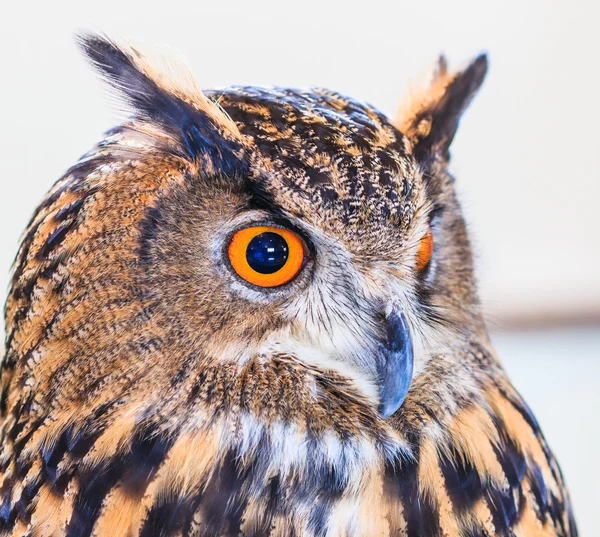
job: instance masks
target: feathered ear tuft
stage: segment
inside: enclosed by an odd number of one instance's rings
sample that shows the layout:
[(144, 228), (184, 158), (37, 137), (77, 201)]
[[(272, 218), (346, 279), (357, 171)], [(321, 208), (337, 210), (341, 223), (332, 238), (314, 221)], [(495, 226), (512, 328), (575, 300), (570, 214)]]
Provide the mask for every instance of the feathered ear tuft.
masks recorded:
[(78, 35), (78, 41), (85, 54), (97, 70), (134, 110), (142, 118), (158, 123), (170, 133), (180, 137), (187, 154), (193, 159), (202, 153), (212, 157), (214, 165), (225, 172), (234, 172), (235, 162), (240, 157), (241, 137), (236, 125), (219, 106), (204, 95), (186, 66), (162, 56), (152, 60), (132, 46), (118, 44), (104, 36), (96, 34)]
[(435, 69), (431, 83), (423, 90), (412, 93), (399, 111), (395, 123), (396, 127), (412, 141), (414, 154), (420, 160), (426, 159), (434, 153), (447, 160), (449, 159), (449, 148), (457, 130), (460, 118), (479, 89), (486, 75), (488, 63), (486, 55), (482, 53), (463, 71), (449, 75), (445, 58), (441, 56)]

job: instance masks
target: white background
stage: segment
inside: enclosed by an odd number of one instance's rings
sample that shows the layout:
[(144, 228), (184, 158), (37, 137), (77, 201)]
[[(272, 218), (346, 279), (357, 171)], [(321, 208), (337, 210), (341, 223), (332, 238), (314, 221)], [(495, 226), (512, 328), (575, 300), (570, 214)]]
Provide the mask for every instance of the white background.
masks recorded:
[[(452, 66), (460, 66), (485, 49), (490, 55), (491, 68), (488, 80), (466, 115), (453, 148), (453, 166), (474, 241), (483, 300), (493, 324), (517, 325), (523, 321), (600, 319), (600, 248), (598, 216), (600, 192), (599, 133), (600, 119), (598, 9), (596, 3), (580, 1), (558, 2), (540, 0), (492, 2), (455, 0), (342, 2), (170, 1), (122, 2), (5, 2), (0, 13), (1, 102), (0, 157), (0, 290), (7, 287), (9, 266), (16, 251), (20, 233), (46, 189), (117, 121), (97, 80), (81, 58), (71, 36), (79, 28), (101, 30), (114, 37), (152, 45), (167, 44), (185, 55), (204, 88), (234, 84), (322, 85), (368, 101), (392, 115), (410, 81), (421, 79), (440, 52), (446, 52)], [(560, 458), (572, 490), (583, 537), (598, 535), (595, 507), (600, 503), (600, 473), (596, 453), (600, 435), (598, 426), (600, 338), (597, 327), (586, 330), (502, 334), (497, 340), (515, 381), (530, 400)]]

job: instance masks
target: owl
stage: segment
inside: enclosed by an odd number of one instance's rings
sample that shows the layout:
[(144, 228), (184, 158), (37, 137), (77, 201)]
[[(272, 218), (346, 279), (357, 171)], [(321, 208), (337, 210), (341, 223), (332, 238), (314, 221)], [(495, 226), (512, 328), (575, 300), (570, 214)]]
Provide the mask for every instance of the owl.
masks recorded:
[(449, 149), (461, 116), (482, 83), (487, 69), (486, 56), (478, 57), (462, 71), (450, 72), (441, 58), (430, 83), (404, 103), (395, 121), (371, 106), (329, 90), (238, 86), (203, 93), (185, 68), (95, 34), (79, 39), (86, 56), (121, 96), (132, 114), (55, 183), (32, 217), (16, 258), (5, 312), (6, 342), (1, 378), (0, 535), (18, 537), (410, 537), (577, 536), (577, 532), (562, 474), (530, 410), (510, 383), (492, 348), (477, 296), (470, 244), (449, 169)]

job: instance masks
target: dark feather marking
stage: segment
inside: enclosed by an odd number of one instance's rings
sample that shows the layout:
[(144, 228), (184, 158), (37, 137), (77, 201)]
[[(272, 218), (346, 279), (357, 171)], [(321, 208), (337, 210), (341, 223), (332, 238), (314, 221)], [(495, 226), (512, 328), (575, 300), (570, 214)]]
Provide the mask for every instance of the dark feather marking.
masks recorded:
[[(273, 517), (277, 514), (281, 514), (283, 511), (284, 498), (285, 492), (281, 485), (280, 475), (276, 475), (270, 479), (265, 492), (267, 497), (267, 502), (265, 507), (262, 511), (261, 516), (256, 522), (254, 531), (247, 537), (269, 537), (273, 528)], [(295, 530), (291, 527), (287, 529), (287, 537), (295, 537)]]
[(230, 449), (224, 456), (218, 469), (212, 476), (206, 487), (207, 492), (200, 498), (199, 507), (207, 526), (214, 534), (233, 537), (240, 534), (243, 514), (247, 504), (248, 496), (249, 481), (253, 479), (258, 481), (263, 477), (254, 466), (241, 467), (241, 461), (236, 450)]
[(65, 238), (67, 234), (74, 226), (76, 222), (75, 220), (71, 220), (64, 223), (55, 229), (54, 229), (38, 252), (36, 253), (36, 257), (40, 260), (46, 260), (51, 252), (60, 245)]
[(523, 400), (512, 397), (503, 389), (499, 386), (499, 390), (503, 397), (519, 412), (530, 427), (533, 431), (535, 435), (539, 437), (541, 434), (541, 429), (537, 420), (528, 406)]
[(31, 483), (24, 488), (18, 501), (13, 505), (13, 512), (16, 512), (15, 521), (19, 520), (26, 526), (31, 522), (32, 506), (33, 506), (32, 502), (39, 491), (43, 483), (41, 476), (36, 476)]
[(14, 479), (8, 478), (3, 485), (3, 500), (0, 506), (0, 531), (7, 532), (11, 530), (16, 520), (16, 512), (13, 516), (12, 493), (14, 483)]
[(71, 456), (78, 458), (84, 457), (92, 448), (97, 440), (106, 429), (106, 425), (102, 422), (106, 420), (107, 413), (119, 404), (117, 400), (112, 402), (103, 404), (94, 410), (91, 416), (87, 419), (85, 424), (78, 429), (77, 432), (71, 432), (68, 438), (68, 449)]
[(407, 537), (441, 537), (441, 533), (438, 509), (427, 496), (419, 494), (418, 477), (419, 461), (417, 449), (415, 461), (387, 461), (385, 468), (385, 489), (388, 495), (399, 497), (404, 509), (404, 515), (407, 525), (406, 533)]
[[(485, 490), (485, 497), (492, 516), (492, 518), (496, 531), (501, 535), (510, 530), (519, 519), (520, 513), (516, 502), (513, 493), (513, 489), (503, 490), (496, 487), (488, 486)], [(520, 489), (517, 497), (520, 498)]]
[(99, 515), (101, 506), (104, 499), (109, 492), (116, 484), (122, 475), (129, 461), (128, 457), (117, 457), (98, 467), (81, 475), (80, 480), (83, 486), (78, 493), (74, 503), (72, 516), (67, 527), (66, 537), (90, 537), (93, 526)]
[(20, 498), (13, 504), (12, 499), (13, 488), (15, 483), (13, 479), (7, 479), (3, 486), (3, 500), (0, 506), (0, 532), (8, 532), (12, 530), (17, 520), (21, 520), (26, 526), (30, 521), (32, 501), (37, 494), (43, 483), (42, 475), (37, 475), (30, 483), (23, 488)]
[[(192, 515), (189, 502), (177, 501), (172, 500), (164, 503), (156, 504), (152, 506), (139, 534), (139, 537), (169, 537), (180, 531), (184, 528), (185, 520)], [(188, 535), (184, 531), (183, 535)]]
[(60, 222), (65, 220), (70, 217), (75, 218), (78, 214), (83, 206), (86, 198), (81, 198), (63, 207), (56, 212), (54, 216), (55, 221)]
[(482, 528), (471, 528), (463, 530), (462, 537), (490, 537), (489, 533), (484, 529)]
[(538, 509), (536, 512), (538, 518), (541, 522), (545, 521), (549, 506), (548, 501), (548, 491), (540, 468), (537, 464), (532, 463), (528, 471), (528, 475), (532, 492), (536, 501)]
[(551, 492), (548, 504), (549, 512), (554, 523), (559, 527), (561, 531), (560, 535), (569, 535), (566, 530), (563, 520), (563, 514), (565, 509), (565, 505)]
[(207, 377), (207, 372), (204, 370), (200, 370), (197, 374), (196, 380), (194, 382), (187, 398), (186, 402), (188, 406), (194, 406), (197, 402), (196, 400), (200, 392), (206, 381)]
[[(78, 476), (81, 486), (74, 503), (72, 517), (67, 528), (66, 537), (89, 537), (96, 521), (101, 511), (102, 503), (109, 492), (124, 476), (133, 476), (145, 482), (163, 461), (175, 438), (157, 434), (150, 430), (141, 429), (135, 434), (132, 444), (132, 448), (128, 454), (119, 454)], [(135, 485), (135, 479), (127, 484), (131, 486)], [(139, 482), (138, 487), (143, 485)]]
[(59, 476), (57, 467), (65, 455), (68, 451), (68, 440), (72, 433), (73, 425), (70, 425), (59, 437), (57, 441), (53, 444), (43, 444), (40, 451), (43, 464), (43, 470), (45, 481), (51, 484), (54, 484)]
[(494, 447), (494, 451), (508, 481), (510, 487), (515, 488), (520, 488), (527, 466), (527, 462), (525, 458), (509, 437), (504, 433), (502, 433), (502, 429), (498, 429), (501, 433), (501, 443), (499, 448)]
[[(21, 438), (17, 443), (17, 438), (27, 424), (29, 424), (29, 414), (35, 394), (31, 391), (27, 396), (23, 396), (16, 404), (15, 408), (13, 410), (13, 414), (16, 418), (16, 421), (11, 429), (9, 433), (9, 438), (15, 443), (14, 448), (19, 453), (27, 441)], [(38, 418), (38, 420), (32, 424), (30, 430), (35, 430), (44, 420), (44, 418)], [(17, 387), (22, 388), (23, 381)]]
[(303, 490), (301, 496), (309, 498), (316, 494), (316, 498), (308, 520), (308, 528), (312, 530), (317, 537), (322, 537), (326, 535), (327, 529), (327, 523), (333, 507), (338, 500), (342, 497), (348, 486), (348, 475), (345, 473), (339, 474), (334, 467), (327, 464), (321, 463), (314, 472), (310, 472), (314, 480), (310, 479), (304, 484), (297, 483)]
[(440, 457), (440, 467), (445, 480), (447, 491), (453, 506), (459, 513), (468, 511), (483, 495), (483, 489), (481, 479), (475, 467), (467, 460), (453, 452), (451, 459), (443, 454)]
[(130, 450), (130, 456), (133, 464), (129, 465), (122, 476), (121, 485), (124, 490), (132, 495), (141, 496), (161, 465), (164, 461), (175, 440), (175, 436), (171, 435), (167, 437), (152, 435), (137, 437), (133, 443)]
[(159, 202), (156, 206), (152, 206), (147, 209), (145, 217), (141, 223), (140, 230), (140, 244), (138, 252), (139, 258), (142, 265), (150, 266), (154, 261), (152, 247), (153, 241), (162, 224), (164, 224), (164, 212), (161, 207)]
[[(33, 225), (28, 230), (24, 238), (15, 262), (20, 259), (19, 264), (15, 268), (13, 272), (11, 281), (12, 287), (12, 294), (15, 300), (19, 300), (23, 298), (28, 298), (31, 294), (32, 288), (28, 288), (21, 283), (22, 276), (28, 261), (30, 249), (33, 243), (36, 234), (44, 219), (42, 219)], [(13, 325), (17, 325), (20, 319), (13, 318)]]
[(328, 498), (324, 498), (317, 501), (316, 505), (311, 510), (308, 522), (308, 528), (314, 533), (315, 537), (324, 537), (327, 532), (327, 522), (331, 511), (332, 503), (332, 499)]

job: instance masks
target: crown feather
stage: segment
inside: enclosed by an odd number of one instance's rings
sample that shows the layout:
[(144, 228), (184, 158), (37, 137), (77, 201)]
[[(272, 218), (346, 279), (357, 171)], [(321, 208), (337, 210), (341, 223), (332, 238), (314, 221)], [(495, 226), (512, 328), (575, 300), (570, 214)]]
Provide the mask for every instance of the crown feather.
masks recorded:
[(486, 75), (488, 63), (487, 56), (483, 54), (479, 56), (462, 71), (449, 74), (445, 57), (440, 56), (430, 83), (417, 91), (413, 90), (400, 108), (395, 121), (395, 126), (412, 141), (414, 152), (418, 159), (423, 160), (433, 153), (449, 159), (449, 147), (457, 131), (460, 118), (481, 86)]
[(209, 154), (218, 170), (233, 173), (241, 154), (241, 136), (234, 122), (216, 103), (205, 96), (188, 68), (181, 62), (162, 54), (153, 58), (130, 45), (118, 44), (105, 36), (97, 34), (78, 35), (78, 41), (86, 56), (97, 70), (134, 110), (137, 116), (160, 125), (164, 129), (180, 138), (186, 152), (192, 159), (201, 154)]

